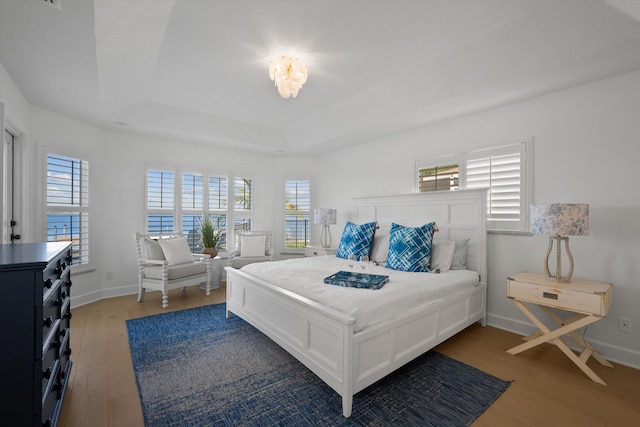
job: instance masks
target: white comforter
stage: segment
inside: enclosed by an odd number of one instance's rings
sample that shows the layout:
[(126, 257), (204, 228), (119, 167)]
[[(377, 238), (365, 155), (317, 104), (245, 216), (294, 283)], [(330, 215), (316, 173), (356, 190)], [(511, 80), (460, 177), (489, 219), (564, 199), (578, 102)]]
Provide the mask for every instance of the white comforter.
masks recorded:
[[(243, 267), (241, 271), (288, 290), (355, 318), (355, 333), (380, 322), (392, 319), (400, 314), (419, 309), (449, 295), (471, 287), (477, 286), (479, 282), (477, 272), (466, 270), (453, 270), (438, 274), (434, 273), (423, 273), (403, 272), (372, 265), (364, 271), (357, 266), (353, 269), (348, 266), (346, 260), (332, 256), (321, 256), (262, 263), (255, 263)], [(381, 289), (375, 290), (342, 287), (322, 283), (324, 278), (342, 270), (389, 276), (389, 281)]]

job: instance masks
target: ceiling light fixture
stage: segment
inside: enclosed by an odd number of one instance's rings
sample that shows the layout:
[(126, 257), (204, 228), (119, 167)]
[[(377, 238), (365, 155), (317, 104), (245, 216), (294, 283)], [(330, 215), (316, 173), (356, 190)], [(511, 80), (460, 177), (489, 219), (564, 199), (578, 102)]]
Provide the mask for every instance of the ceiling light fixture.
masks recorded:
[(269, 69), (269, 74), (272, 81), (274, 81), (279, 93), (283, 98), (296, 97), (301, 87), (306, 81), (308, 76), (307, 67), (299, 58), (294, 58), (283, 55), (278, 58), (271, 61)]

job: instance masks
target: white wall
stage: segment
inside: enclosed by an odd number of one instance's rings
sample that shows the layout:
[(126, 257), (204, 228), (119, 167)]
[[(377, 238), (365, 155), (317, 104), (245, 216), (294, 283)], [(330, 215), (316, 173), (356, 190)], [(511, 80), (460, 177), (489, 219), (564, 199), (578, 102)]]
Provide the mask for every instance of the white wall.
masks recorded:
[[(217, 148), (199, 144), (136, 136), (123, 132), (102, 129), (35, 106), (29, 106), (29, 117), (31, 130), (28, 142), (31, 148), (25, 167), (32, 179), (27, 194), (30, 207), (27, 219), (33, 231), (29, 242), (44, 239), (43, 173), (44, 169), (43, 159), (45, 147), (50, 147), (61, 154), (86, 156), (90, 158), (91, 252), (93, 270), (74, 275), (74, 297), (71, 303), (76, 306), (107, 297), (137, 292), (137, 267), (133, 234), (144, 229), (144, 199), (145, 165), (188, 168), (192, 171), (217, 172), (249, 176), (254, 178), (254, 229), (274, 229), (278, 212), (273, 202), (280, 198), (281, 187), (276, 184), (275, 159), (270, 156)], [(111, 273), (111, 280), (106, 278), (107, 271)]]
[[(570, 244), (575, 260), (574, 277), (614, 283), (614, 305), (607, 318), (588, 327), (585, 335), (611, 359), (640, 368), (640, 317), (637, 307), (640, 302), (640, 221), (640, 192), (635, 188), (640, 182), (640, 169), (637, 165), (640, 158), (640, 72), (635, 72), (458, 119), (322, 156), (320, 163), (330, 169), (331, 173), (319, 174), (317, 185), (321, 190), (318, 203), (338, 208), (339, 221), (333, 232), (339, 234), (345, 221), (350, 218), (352, 207), (351, 197), (414, 192), (415, 160), (510, 142), (533, 137), (533, 201), (542, 203), (563, 202), (590, 203), (590, 236), (571, 238)], [(547, 236), (490, 234), (488, 241), (489, 284), (488, 297), (489, 324), (524, 334), (533, 331), (531, 322), (506, 298), (506, 277), (520, 271), (542, 272), (547, 243)], [(633, 334), (617, 332), (617, 319), (620, 315), (631, 319)]]
[[(39, 107), (31, 106), (29, 110), (29, 117), (31, 126), (30, 151), (34, 154), (27, 159), (27, 168), (32, 181), (26, 194), (30, 208), (26, 219), (31, 225), (32, 231), (29, 241), (43, 241), (46, 237), (46, 218), (44, 202), (46, 189), (44, 185), (45, 162), (46, 148), (62, 155), (88, 157), (90, 162), (90, 207), (91, 211), (90, 236), (91, 259), (96, 261), (94, 271), (89, 271), (82, 274), (75, 274), (73, 278), (73, 297), (80, 296), (79, 302), (87, 295), (96, 296), (98, 300), (102, 295), (101, 270), (100, 266), (105, 250), (99, 238), (99, 226), (105, 217), (102, 193), (103, 185), (101, 178), (103, 174), (103, 143), (105, 132), (98, 128)], [(73, 304), (78, 305), (74, 297)]]
[(254, 229), (273, 229), (275, 222), (275, 212), (273, 201), (279, 197), (278, 189), (274, 185), (273, 158), (265, 155), (244, 153), (236, 151), (177, 141), (167, 141), (116, 132), (107, 132), (104, 147), (102, 184), (103, 188), (100, 194), (104, 211), (104, 222), (101, 226), (99, 237), (102, 241), (103, 257), (100, 261), (101, 272), (113, 271), (113, 280), (102, 280), (102, 289), (106, 296), (124, 294), (136, 289), (137, 279), (137, 271), (133, 234), (144, 230), (144, 220), (143, 213), (145, 197), (144, 191), (145, 173), (145, 165), (150, 164), (156, 167), (171, 166), (184, 168), (189, 167), (191, 171), (197, 171), (213, 173), (226, 173), (252, 176), (254, 180), (253, 187)]
[[(74, 276), (74, 306), (101, 298), (135, 291), (136, 275), (133, 233), (143, 227), (144, 163), (153, 163), (198, 167), (205, 170), (252, 174), (256, 178), (255, 228), (279, 229), (282, 183), (285, 176), (311, 175), (315, 206), (338, 208), (338, 224), (332, 227), (335, 245), (352, 210), (352, 197), (414, 192), (415, 160), (534, 137), (534, 202), (584, 202), (590, 204), (590, 236), (571, 238), (571, 246), (576, 262), (574, 276), (614, 283), (614, 305), (607, 318), (589, 327), (585, 335), (607, 358), (640, 368), (640, 319), (637, 308), (640, 297), (640, 254), (638, 250), (640, 194), (634, 187), (640, 180), (640, 168), (636, 167), (640, 153), (637, 137), (640, 132), (640, 71), (559, 92), (501, 108), (441, 123), (425, 128), (321, 156), (273, 157), (174, 141), (166, 141), (97, 128), (28, 104), (0, 66), (0, 101), (5, 102), (5, 115), (25, 133), (25, 165), (28, 221), (34, 230), (29, 236), (30, 241), (42, 238), (42, 146), (51, 145), (92, 156), (92, 206), (95, 231), (93, 243), (96, 272)], [(525, 334), (533, 327), (505, 296), (506, 277), (519, 271), (540, 271), (547, 244), (545, 236), (491, 234), (488, 239), (489, 249), (488, 308), (490, 324)], [(631, 318), (633, 334), (617, 332), (617, 316)], [(106, 271), (113, 271), (113, 280), (104, 280)], [(314, 227), (313, 237), (317, 240), (318, 230)]]

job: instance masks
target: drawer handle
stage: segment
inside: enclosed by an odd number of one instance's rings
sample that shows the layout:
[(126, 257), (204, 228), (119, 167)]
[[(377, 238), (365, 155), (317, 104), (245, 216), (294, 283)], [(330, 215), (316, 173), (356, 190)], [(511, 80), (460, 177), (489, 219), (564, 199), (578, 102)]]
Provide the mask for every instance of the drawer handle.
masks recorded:
[(51, 427), (52, 423), (52, 419), (50, 418), (48, 419), (44, 422), (42, 424), (43, 427)]
[(68, 312), (64, 314), (63, 317), (63, 318), (67, 319), (71, 319), (72, 317), (72, 313), (70, 312)]
[(66, 283), (67, 286), (70, 287), (72, 286), (72, 281), (70, 280), (69, 279)]
[(54, 274), (56, 274), (57, 276), (61, 276), (60, 275), (62, 271), (61, 267), (59, 266), (54, 269)]
[(51, 279), (49, 278), (50, 279), (46, 279), (44, 283), (44, 287), (48, 289), (50, 289), (52, 287), (53, 283)]
[(73, 349), (69, 348), (67, 349), (62, 353), (66, 356), (70, 356), (72, 354), (72, 350)]
[(543, 297), (545, 298), (557, 300), (558, 299), (558, 295), (553, 293), (543, 292)]
[(67, 329), (64, 329), (60, 331), (60, 335), (61, 337), (65, 337), (66, 335)]
[(45, 327), (49, 328), (51, 327), (53, 323), (53, 319), (52, 316), (47, 317), (49, 318), (44, 319), (43, 323)]
[(50, 366), (46, 371), (43, 371), (43, 377), (46, 379), (50, 379), (52, 372), (51, 367)]
[(66, 263), (62, 262), (64, 263), (61, 263), (61, 270), (63, 271), (65, 270), (67, 266), (66, 267)]

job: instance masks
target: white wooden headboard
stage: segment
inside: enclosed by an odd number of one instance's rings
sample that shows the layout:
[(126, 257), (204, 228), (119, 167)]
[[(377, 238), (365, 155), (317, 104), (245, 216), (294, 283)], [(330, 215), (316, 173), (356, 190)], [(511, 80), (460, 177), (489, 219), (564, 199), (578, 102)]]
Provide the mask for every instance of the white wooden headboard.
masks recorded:
[(469, 238), (467, 258), (467, 268), (478, 272), (482, 283), (487, 284), (487, 246), (486, 215), (487, 189), (482, 190), (469, 190), (447, 191), (398, 195), (354, 198), (354, 222), (361, 223), (377, 221), (379, 229), (376, 230), (376, 234), (388, 235), (392, 222), (409, 227), (417, 227), (432, 221), (436, 221), (439, 231), (434, 234), (434, 240), (459, 240)]

